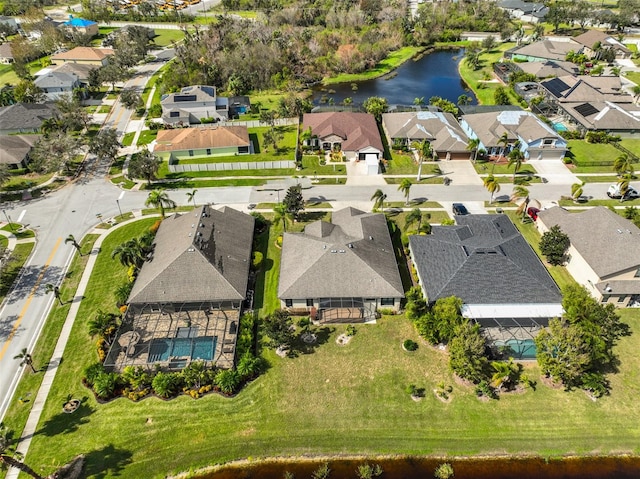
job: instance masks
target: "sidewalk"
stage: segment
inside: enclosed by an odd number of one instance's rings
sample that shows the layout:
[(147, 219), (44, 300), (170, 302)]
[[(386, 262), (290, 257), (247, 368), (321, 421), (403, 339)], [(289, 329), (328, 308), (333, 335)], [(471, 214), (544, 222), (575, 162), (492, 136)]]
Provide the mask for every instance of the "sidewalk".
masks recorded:
[[(89, 254), (90, 256), (80, 281), (64, 324), (35, 399), (24, 429), (18, 443), (17, 452), (25, 456), (29, 449), (31, 441), (37, 430), (40, 419), (59, 366), (62, 360), (65, 349), (91, 275), (96, 262), (102, 243), (109, 233), (120, 227), (138, 220), (139, 216), (134, 214), (134, 218), (119, 224), (109, 229), (96, 228), (88, 233), (100, 235)], [(14, 468), (9, 468), (5, 479), (18, 479), (20, 471)]]

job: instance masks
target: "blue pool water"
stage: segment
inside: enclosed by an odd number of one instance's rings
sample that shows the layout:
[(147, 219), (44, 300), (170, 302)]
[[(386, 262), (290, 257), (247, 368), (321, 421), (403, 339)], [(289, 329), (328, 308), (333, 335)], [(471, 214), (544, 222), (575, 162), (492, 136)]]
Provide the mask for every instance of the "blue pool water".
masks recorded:
[(518, 340), (514, 339), (513, 340), (501, 341), (496, 341), (494, 346), (507, 346), (510, 350), (508, 355), (516, 359), (536, 359), (536, 347), (533, 339)]
[(170, 356), (185, 357), (192, 359), (213, 360), (217, 339), (217, 337), (206, 336), (208, 337), (188, 338), (170, 338), (154, 339), (151, 343), (147, 362), (151, 363), (168, 360)]
[(566, 126), (562, 123), (556, 122), (557, 123), (552, 123), (553, 129), (557, 132), (566, 131), (568, 130)]

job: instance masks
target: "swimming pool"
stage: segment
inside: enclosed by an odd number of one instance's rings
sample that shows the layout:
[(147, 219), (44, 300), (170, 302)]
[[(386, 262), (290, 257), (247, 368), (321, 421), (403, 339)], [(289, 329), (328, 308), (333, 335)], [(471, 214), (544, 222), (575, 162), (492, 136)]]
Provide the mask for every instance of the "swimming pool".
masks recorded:
[(513, 340), (499, 341), (495, 341), (494, 345), (498, 347), (505, 346), (509, 348), (508, 355), (516, 359), (536, 359), (536, 347), (533, 339), (526, 339), (522, 340), (512, 339)]
[(195, 338), (164, 338), (154, 339), (151, 341), (147, 363), (167, 361), (170, 356), (175, 357), (186, 357), (192, 360), (200, 359), (203, 360), (213, 360), (217, 340), (216, 336), (204, 336)]
[(552, 122), (553, 129), (557, 132), (568, 131), (568, 128), (562, 123), (558, 122), (554, 122), (553, 124)]

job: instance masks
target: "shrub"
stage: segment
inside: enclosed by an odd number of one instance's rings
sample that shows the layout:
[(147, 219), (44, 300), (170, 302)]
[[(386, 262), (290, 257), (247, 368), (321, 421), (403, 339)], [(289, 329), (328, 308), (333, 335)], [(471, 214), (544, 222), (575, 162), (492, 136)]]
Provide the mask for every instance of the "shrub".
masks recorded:
[(236, 345), (236, 349), (238, 357), (242, 357), (247, 352), (253, 352), (254, 338), (254, 331), (255, 323), (253, 314), (247, 313), (240, 318), (239, 330)]
[(240, 377), (236, 370), (221, 370), (216, 374), (215, 381), (216, 385), (223, 393), (228, 394), (233, 394), (240, 383)]
[(153, 377), (152, 385), (154, 392), (159, 396), (163, 398), (168, 398), (175, 395), (179, 389), (179, 378), (176, 373), (172, 373), (158, 372), (154, 378)]
[(356, 334), (356, 330), (355, 326), (351, 325), (348, 325), (346, 329), (346, 335), (349, 336), (353, 336)]
[(102, 363), (95, 363), (88, 366), (84, 369), (84, 379), (88, 386), (92, 387), (94, 384), (96, 379), (100, 374), (104, 372), (104, 368)]
[(436, 469), (434, 473), (434, 477), (438, 479), (449, 479), (454, 477), (454, 471), (452, 466), (448, 463), (444, 463), (439, 465)]
[(408, 351), (414, 351), (418, 349), (418, 344), (414, 341), (410, 339), (406, 339), (403, 344), (404, 349), (406, 349)]
[(497, 397), (494, 388), (491, 387), (487, 381), (483, 380), (477, 384), (475, 388), (475, 392), (477, 396), (485, 396), (489, 398), (494, 399)]
[(405, 388), (406, 393), (411, 395), (414, 396), (417, 394), (418, 389), (416, 385), (414, 384), (410, 384)]
[(259, 269), (261, 265), (263, 260), (263, 256), (262, 252), (258, 251), (254, 251), (253, 254), (252, 265), (255, 270)]
[(115, 392), (119, 385), (119, 376), (117, 373), (113, 373), (101, 372), (95, 379), (93, 386), (93, 389), (96, 395), (101, 399), (108, 399), (112, 398), (115, 394)]

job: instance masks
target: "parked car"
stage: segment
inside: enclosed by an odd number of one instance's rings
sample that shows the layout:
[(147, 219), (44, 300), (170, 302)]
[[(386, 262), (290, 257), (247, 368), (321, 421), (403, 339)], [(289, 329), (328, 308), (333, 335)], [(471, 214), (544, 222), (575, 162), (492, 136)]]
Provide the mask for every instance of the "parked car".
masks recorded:
[(535, 207), (529, 207), (527, 210), (527, 215), (534, 221), (536, 221), (537, 220), (540, 209)]
[(455, 215), (465, 215), (469, 214), (469, 213), (466, 207), (461, 203), (453, 203), (452, 208), (454, 216)]
[[(611, 184), (607, 191), (607, 196), (610, 198), (618, 199), (622, 197), (619, 184)], [(634, 199), (640, 197), (640, 193), (636, 190), (633, 187), (629, 186), (625, 195), (625, 199)]]

